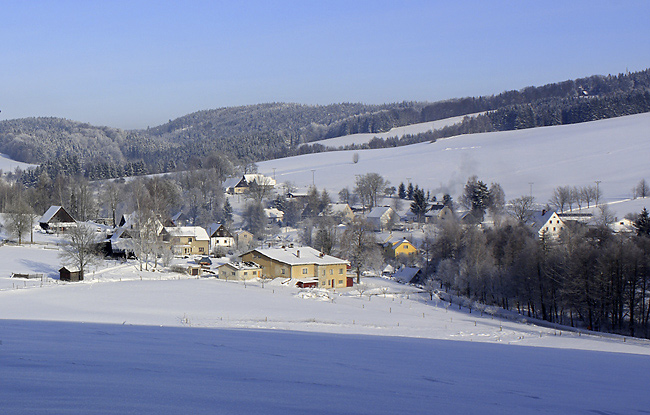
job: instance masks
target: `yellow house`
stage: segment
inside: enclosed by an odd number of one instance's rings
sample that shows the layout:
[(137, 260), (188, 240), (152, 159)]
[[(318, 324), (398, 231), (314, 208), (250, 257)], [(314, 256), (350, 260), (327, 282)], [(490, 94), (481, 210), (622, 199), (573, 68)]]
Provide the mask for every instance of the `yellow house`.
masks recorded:
[(163, 240), (169, 242), (175, 255), (207, 255), (209, 251), (209, 245), (210, 239), (206, 231), (202, 227), (192, 226), (187, 227), (165, 227), (162, 233), (163, 237)]
[(402, 256), (402, 257), (407, 256), (411, 256), (417, 254), (418, 251), (416, 247), (407, 240), (403, 239), (400, 241), (390, 243), (387, 247), (389, 252), (392, 257), (396, 258)]
[(228, 280), (248, 280), (260, 277), (262, 276), (262, 274), (260, 266), (252, 262), (232, 262), (230, 263), (226, 263), (218, 267), (218, 278)]
[(303, 280), (313, 278), (318, 279), (318, 287), (327, 288), (341, 288), (347, 286), (347, 271), (348, 261), (324, 254), (312, 247), (296, 247), (256, 249), (241, 255), (242, 261), (257, 263), (262, 269), (263, 275), (268, 278), (290, 278)]

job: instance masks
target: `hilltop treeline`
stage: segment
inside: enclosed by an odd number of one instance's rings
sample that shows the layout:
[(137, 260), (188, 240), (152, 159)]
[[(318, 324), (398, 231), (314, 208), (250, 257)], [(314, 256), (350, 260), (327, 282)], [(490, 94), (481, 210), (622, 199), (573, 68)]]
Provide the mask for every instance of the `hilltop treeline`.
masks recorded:
[[(650, 69), (638, 72), (606, 76), (594, 76), (489, 96), (461, 98), (433, 103), (412, 102), (378, 105), (347, 103), (322, 106), (275, 103), (200, 111), (176, 119), (157, 127), (129, 131), (108, 127), (100, 127), (59, 118), (28, 118), (0, 122), (0, 151), (17, 160), (42, 165), (40, 169), (25, 174), (23, 180), (26, 184), (34, 183), (37, 177), (45, 172), (49, 175), (67, 165), (62, 171), (77, 171), (90, 179), (117, 177), (122, 175), (153, 173), (196, 167), (202, 157), (212, 152), (219, 152), (242, 164), (273, 158), (328, 150), (320, 144), (303, 145), (318, 140), (354, 133), (380, 133), (395, 127), (476, 113), (485, 113), (467, 118), (461, 123), (431, 132), (395, 139), (376, 139), (363, 147), (372, 148), (402, 145), (461, 134), (574, 123), (650, 111)], [(73, 159), (79, 168), (71, 165)]]

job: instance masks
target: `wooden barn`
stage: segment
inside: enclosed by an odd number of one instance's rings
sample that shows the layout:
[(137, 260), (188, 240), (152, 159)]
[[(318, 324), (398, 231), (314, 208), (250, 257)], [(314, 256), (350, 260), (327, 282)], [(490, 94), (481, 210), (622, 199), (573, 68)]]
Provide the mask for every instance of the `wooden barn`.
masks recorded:
[(50, 233), (59, 232), (64, 232), (71, 227), (76, 226), (76, 221), (62, 206), (51, 206), (38, 221), (42, 229)]
[(80, 270), (72, 267), (67, 267), (65, 266), (59, 269), (60, 277), (60, 281), (68, 281), (75, 282), (84, 280)]

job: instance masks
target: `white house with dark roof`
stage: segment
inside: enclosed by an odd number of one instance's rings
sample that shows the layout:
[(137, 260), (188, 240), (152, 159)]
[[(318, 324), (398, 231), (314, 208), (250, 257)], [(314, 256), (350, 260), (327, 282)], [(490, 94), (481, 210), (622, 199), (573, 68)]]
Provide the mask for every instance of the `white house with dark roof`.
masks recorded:
[(207, 232), (210, 238), (210, 250), (213, 250), (218, 247), (230, 248), (235, 246), (235, 238), (233, 234), (222, 224), (214, 223), (208, 226)]
[(559, 237), (561, 231), (565, 226), (564, 222), (555, 211), (549, 211), (544, 210), (533, 213), (529, 225), (538, 235), (540, 238), (544, 236), (547, 237), (555, 238)]

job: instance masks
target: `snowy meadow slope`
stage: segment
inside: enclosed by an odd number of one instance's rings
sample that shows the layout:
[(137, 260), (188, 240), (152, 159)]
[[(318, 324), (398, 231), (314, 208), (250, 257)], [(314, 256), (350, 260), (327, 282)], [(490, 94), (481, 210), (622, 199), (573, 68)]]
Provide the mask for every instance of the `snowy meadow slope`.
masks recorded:
[(358, 133), (311, 142), (306, 144), (320, 144), (324, 146), (336, 148), (354, 144), (359, 145), (365, 144), (369, 142), (375, 137), (384, 139), (394, 137), (401, 138), (407, 135), (414, 135), (439, 129), (459, 123), (466, 117), (472, 117), (481, 113), (477, 113), (443, 119), (393, 128), (386, 132), (382, 133)]
[(230, 282), (209, 278), (194, 279), (171, 273), (139, 271), (136, 263), (105, 262), (89, 273), (87, 282), (63, 284), (52, 279), (18, 284), (8, 277), (10, 267), (35, 267), (52, 277), (59, 266), (48, 248), (0, 246), (0, 304), (0, 400), (4, 414), (35, 413), (107, 414), (246, 413), (392, 414), (397, 413), (546, 413), (550, 414), (641, 413), (650, 403), (643, 390), (650, 365), (650, 343), (642, 340), (565, 331), (525, 323), (523, 318), (501, 319), (436, 300), (412, 287), (379, 278), (365, 278), (366, 292), (349, 289), (337, 292), (298, 289), (280, 282)]
[[(529, 193), (532, 182), (532, 192), (538, 202), (547, 202), (556, 186), (573, 185), (578, 186), (591, 185), (597, 180), (601, 181), (600, 188), (607, 202), (631, 197), (631, 189), (642, 177), (650, 177), (650, 165), (646, 162), (650, 151), (648, 136), (650, 129), (650, 114), (647, 113), (586, 123), (510, 131), (467, 135), (438, 140), (434, 143), (422, 143), (402, 147), (370, 150), (327, 152), (259, 162), (260, 171), (275, 176), (278, 183), (289, 181), (301, 187), (310, 186), (313, 181), (319, 189), (325, 188), (333, 195), (345, 186), (353, 189), (356, 175), (378, 172), (396, 186), (401, 182), (411, 182), (435, 193), (449, 192), (455, 198), (461, 191), (469, 176), (476, 175), (486, 183), (500, 182), (509, 200)], [(359, 163), (353, 163), (353, 153), (359, 153)]]
[[(60, 262), (55, 235), (36, 234), (36, 246), (0, 245), (0, 406), (3, 414), (122, 414), (233, 413), (298, 414), (393, 414), (397, 413), (494, 414), (646, 414), (650, 399), (645, 391), (650, 369), (650, 341), (544, 326), (513, 314), (496, 317), (494, 308), (469, 309), (434, 298), (416, 288), (380, 278), (364, 278), (365, 290), (302, 290), (278, 280), (270, 282), (231, 282), (208, 278), (191, 278), (163, 270), (141, 272), (136, 262), (103, 261), (89, 271), (85, 282), (64, 284), (56, 279)], [(648, 176), (650, 113), (584, 124), (464, 136), (392, 149), (359, 151), (359, 163), (352, 163), (352, 152), (321, 153), (259, 163), (260, 171), (304, 187), (312, 183), (333, 193), (354, 183), (355, 175), (378, 171), (395, 185), (408, 180), (432, 191), (450, 191), (455, 198), (471, 173), (486, 181), (499, 181), (510, 199), (532, 191), (539, 201), (546, 201), (556, 185), (587, 185), (598, 179), (607, 200), (625, 199), (638, 179)], [(44, 274), (43, 281), (9, 278), (12, 272)]]

